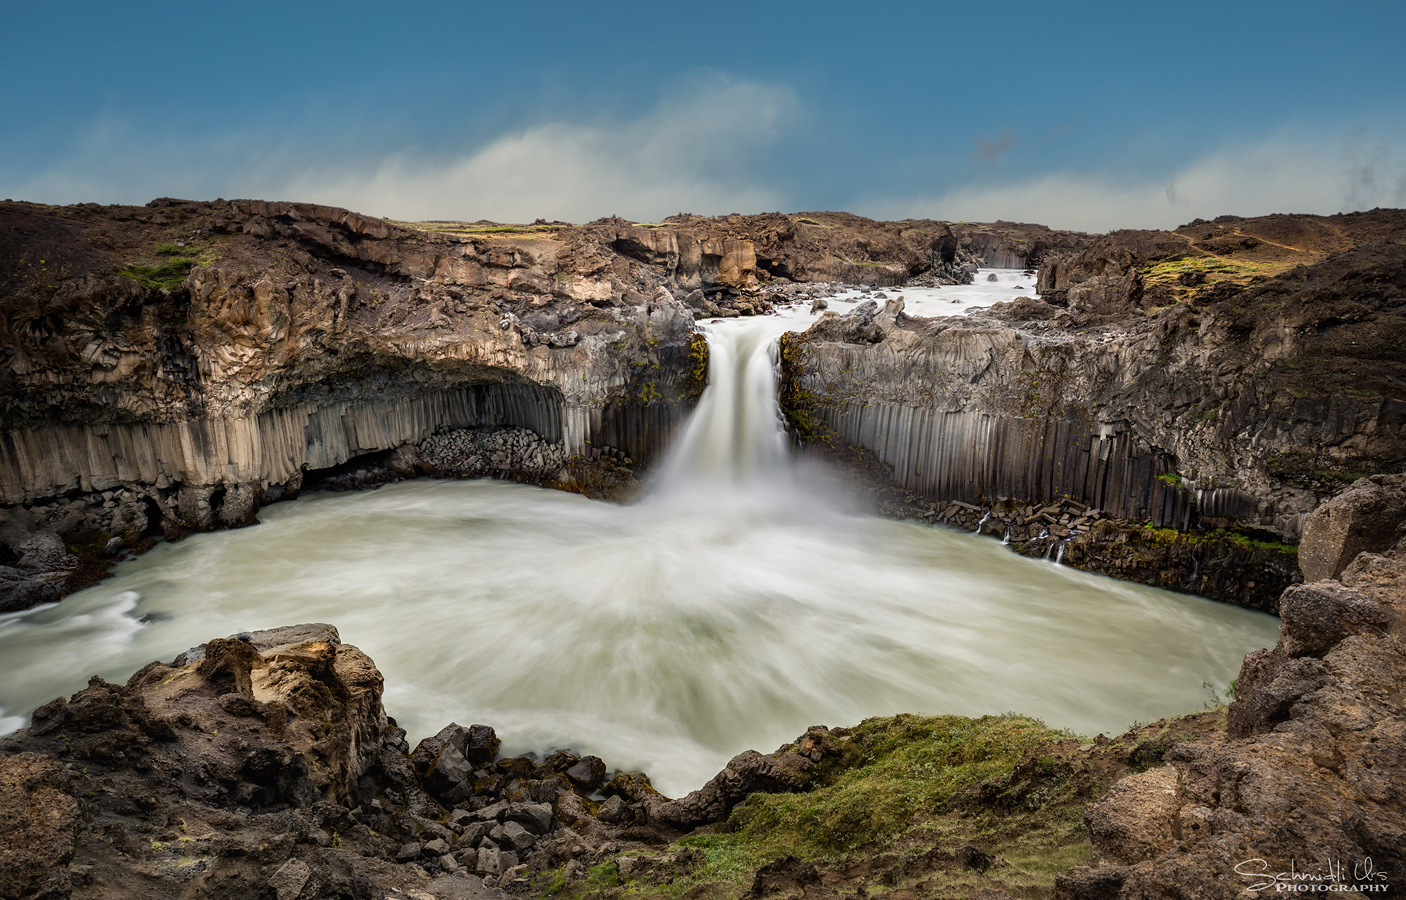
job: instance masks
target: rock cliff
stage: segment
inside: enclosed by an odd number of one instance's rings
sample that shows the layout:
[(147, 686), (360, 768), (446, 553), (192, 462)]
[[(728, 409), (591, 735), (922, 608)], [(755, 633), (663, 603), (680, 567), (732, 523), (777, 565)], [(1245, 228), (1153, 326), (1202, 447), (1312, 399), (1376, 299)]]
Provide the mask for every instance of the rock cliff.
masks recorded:
[(588, 224), (394, 223), (332, 208), (293, 203), (157, 200), (145, 207), (53, 207), (6, 202), (0, 210), (0, 609), (22, 608), (88, 584), (112, 558), (143, 548), (152, 538), (251, 523), (260, 505), (297, 495), (305, 479), (394, 478), (387, 454), (451, 432), (524, 432), (514, 446), (545, 442), (528, 454), (422, 471), (500, 475), (605, 496), (619, 491), (658, 453), (702, 389), (707, 367), (707, 344), (691, 325), (701, 315), (754, 315), (770, 308), (764, 286), (811, 278), (891, 285), (921, 273), (943, 281), (970, 277), (951, 229), (939, 222), (879, 223), (843, 214), (675, 217), (658, 224), (609, 219)]
[(884, 311), (868, 304), (843, 317), (828, 312), (804, 335), (783, 338), (783, 407), (802, 441), (821, 447), (862, 447), (891, 468), (896, 483), (935, 499), (990, 507), (1007, 499), (1038, 506), (1068, 498), (1125, 522), (1175, 528), (1230, 528), (1260, 539), (1296, 541), (1308, 512), (1359, 474), (1399, 471), (1406, 462), (1406, 375), (1400, 351), (1406, 338), (1406, 213), (1386, 210), (1336, 217), (1284, 217), (1194, 224), (1174, 233), (1120, 232), (1098, 238), (1082, 250), (1043, 255), (1040, 296), (996, 304), (987, 314), (914, 320), (893, 300)]

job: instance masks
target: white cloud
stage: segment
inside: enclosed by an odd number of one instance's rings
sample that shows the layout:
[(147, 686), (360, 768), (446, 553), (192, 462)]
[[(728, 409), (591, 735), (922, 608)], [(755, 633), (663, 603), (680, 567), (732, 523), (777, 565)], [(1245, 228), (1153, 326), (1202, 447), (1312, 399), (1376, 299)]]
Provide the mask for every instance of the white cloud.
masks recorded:
[(371, 170), (309, 171), (280, 184), (272, 184), (266, 193), (315, 200), (403, 219), (460, 218), (530, 221), (539, 217), (580, 222), (611, 214), (650, 220), (683, 210), (709, 214), (779, 208), (780, 194), (750, 177), (745, 164), (750, 153), (772, 144), (799, 106), (788, 91), (744, 82), (698, 91), (670, 100), (643, 117), (627, 122), (546, 123), (503, 136), (463, 156), (444, 160), (423, 159), (411, 154), (398, 154), (377, 162)]
[(861, 205), (865, 214), (885, 218), (928, 217), (959, 221), (992, 221), (998, 219), (1039, 223), (1053, 227), (1098, 232), (1121, 228), (1171, 228), (1194, 219), (1229, 214), (1249, 216), (1280, 212), (1328, 214), (1380, 206), (1406, 206), (1406, 165), (1393, 155), (1391, 142), (1357, 133), (1341, 139), (1285, 135), (1261, 142), (1226, 146), (1167, 173), (1125, 178), (1086, 172), (1056, 172), (1009, 183), (963, 186), (938, 195), (908, 199), (878, 198)]
[(782, 208), (782, 196), (750, 171), (754, 156), (775, 144), (801, 108), (791, 91), (749, 82), (718, 82), (678, 92), (637, 118), (547, 122), (526, 126), (459, 153), (393, 152), (370, 156), (334, 139), (323, 145), (304, 139), (279, 144), (259, 135), (228, 135), (198, 143), (143, 139), (118, 122), (95, 123), (71, 155), (42, 172), (4, 189), (11, 196), (57, 203), (85, 201), (141, 203), (155, 196), (275, 198), (319, 202), (397, 219), (489, 219), (527, 222), (539, 217), (580, 222), (612, 214), (649, 221), (681, 210), (709, 214)]

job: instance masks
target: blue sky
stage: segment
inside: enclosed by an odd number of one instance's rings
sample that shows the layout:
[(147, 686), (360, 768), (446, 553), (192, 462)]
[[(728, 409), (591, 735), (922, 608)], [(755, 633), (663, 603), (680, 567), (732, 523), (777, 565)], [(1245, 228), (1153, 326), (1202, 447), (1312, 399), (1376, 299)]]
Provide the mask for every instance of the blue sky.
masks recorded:
[(301, 198), (398, 218), (584, 221), (610, 214), (651, 221), (674, 212), (720, 213), (841, 209), (884, 218), (1015, 219), (1073, 228), (1164, 227), (1225, 213), (1328, 212), (1406, 204), (1406, 6), (1398, 0), (1323, 2), (1033, 3), (557, 3), (10, 3), (3, 13), (7, 51), (0, 55), (0, 196), (47, 202), (144, 202), (156, 196)]

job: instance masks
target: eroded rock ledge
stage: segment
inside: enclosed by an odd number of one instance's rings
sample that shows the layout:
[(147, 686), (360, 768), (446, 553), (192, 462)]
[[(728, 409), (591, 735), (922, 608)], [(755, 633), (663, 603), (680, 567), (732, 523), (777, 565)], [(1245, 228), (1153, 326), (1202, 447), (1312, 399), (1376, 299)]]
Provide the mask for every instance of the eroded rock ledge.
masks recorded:
[(1282, 597), (1280, 638), (1275, 648), (1245, 657), (1225, 732), (1174, 747), (1165, 755), (1166, 765), (1120, 782), (1110, 794), (1091, 806), (1085, 818), (1095, 847), (1092, 863), (1062, 878), (1056, 896), (1072, 898), (1235, 897), (1256, 883), (1268, 894), (1282, 872), (1285, 882), (1311, 882), (1398, 896), (1406, 881), (1406, 626), (1406, 478), (1364, 481), (1314, 514), (1306, 532), (1353, 517), (1367, 495), (1397, 510), (1395, 522), (1353, 557), (1339, 576), (1292, 587)]

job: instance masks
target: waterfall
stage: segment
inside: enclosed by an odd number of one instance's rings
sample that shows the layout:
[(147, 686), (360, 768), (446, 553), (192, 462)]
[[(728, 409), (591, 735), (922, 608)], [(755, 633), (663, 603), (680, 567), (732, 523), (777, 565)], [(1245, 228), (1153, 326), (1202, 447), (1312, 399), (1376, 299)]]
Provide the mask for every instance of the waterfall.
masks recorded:
[(734, 492), (762, 485), (777, 487), (789, 482), (789, 452), (777, 399), (778, 351), (774, 325), (763, 320), (709, 332), (709, 383), (677, 444), (667, 456), (655, 492), (663, 496), (700, 490)]

